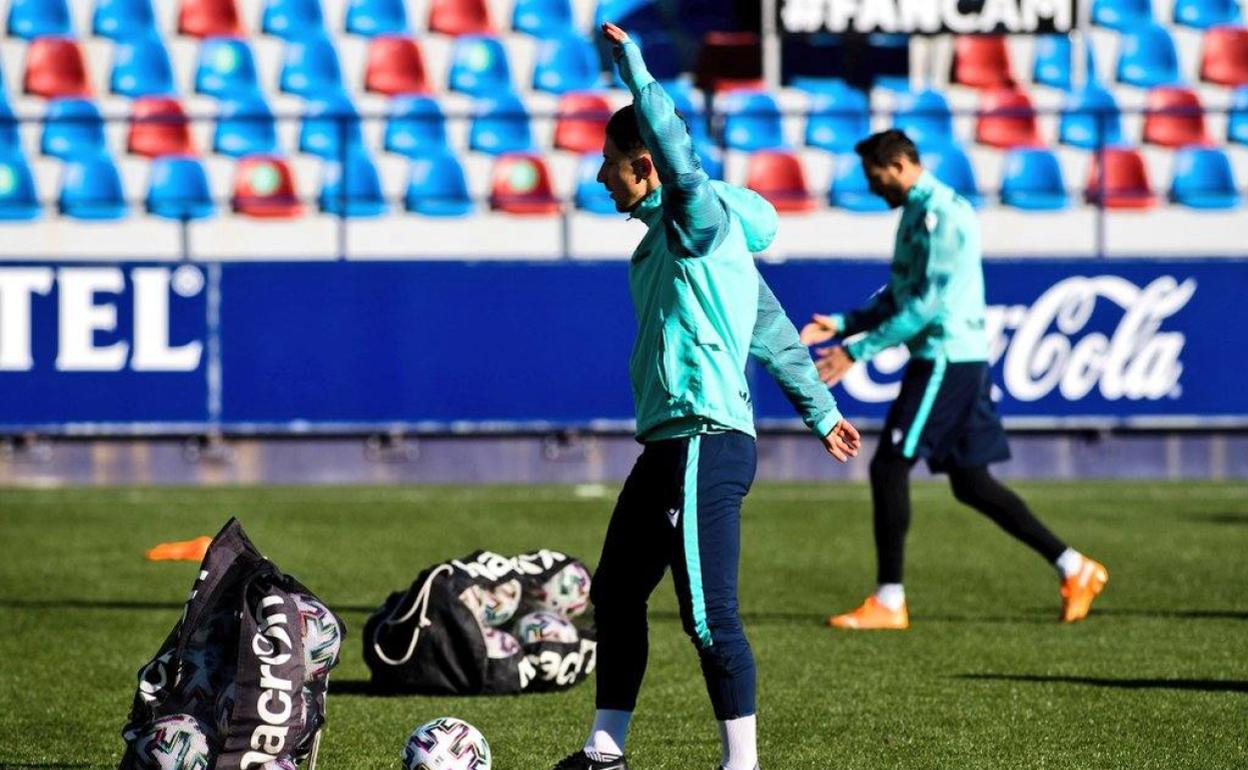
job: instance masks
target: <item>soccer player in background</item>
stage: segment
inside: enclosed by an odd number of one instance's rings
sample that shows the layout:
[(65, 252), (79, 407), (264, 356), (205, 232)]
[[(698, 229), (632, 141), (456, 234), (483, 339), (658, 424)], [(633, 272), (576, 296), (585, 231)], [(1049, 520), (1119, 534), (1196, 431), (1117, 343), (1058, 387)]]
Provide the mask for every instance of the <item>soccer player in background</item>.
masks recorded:
[(647, 71), (639, 49), (619, 27), (602, 25), (634, 104), (617, 111), (609, 121), (598, 180), (608, 189), (616, 207), (648, 228), (630, 261), (629, 281), (639, 327), (630, 361), (638, 439), (645, 448), (625, 483), (611, 518), (591, 591), (598, 635), (596, 713), (586, 744), (556, 765), (556, 770), (625, 770), (625, 739), (647, 663), (647, 600), (670, 565), (684, 628), (695, 644), (721, 736), (723, 769), (757, 769), (754, 660), (739, 618), (737, 592), (741, 505), (755, 474), (756, 454), (751, 398), (745, 368), (749, 354), (759, 358), (834, 458), (843, 462), (857, 454), (860, 438), (851, 424), (842, 418), (791, 323), (758, 272), (751, 255), (768, 247), (778, 226), (774, 208), (754, 192), (711, 181), (701, 167), (686, 126), (668, 95)]
[(876, 591), (857, 609), (828, 619), (830, 626), (852, 629), (905, 629), (909, 623), (903, 583), (904, 543), (911, 516), (908, 476), (916, 460), (923, 457), (932, 471), (948, 473), (955, 498), (982, 513), (1055, 566), (1061, 576), (1062, 622), (1082, 620), (1109, 577), (1104, 566), (1067, 546), (1041, 523), (1022, 500), (990, 475), (987, 464), (1009, 459), (1007, 438), (991, 397), (982, 263), (978, 225), (971, 204), (923, 168), (916, 147), (902, 131), (888, 130), (868, 137), (856, 146), (872, 191), (894, 208), (903, 207), (888, 284), (858, 310), (829, 316), (816, 314), (800, 333), (805, 344), (818, 344), (836, 337), (858, 337), (844, 344), (818, 350), (818, 369), (824, 382), (834, 386), (857, 361), (867, 362), (880, 351), (904, 342), (912, 355), (902, 380), (900, 394), (889, 410), (879, 444), (870, 466), (878, 573)]

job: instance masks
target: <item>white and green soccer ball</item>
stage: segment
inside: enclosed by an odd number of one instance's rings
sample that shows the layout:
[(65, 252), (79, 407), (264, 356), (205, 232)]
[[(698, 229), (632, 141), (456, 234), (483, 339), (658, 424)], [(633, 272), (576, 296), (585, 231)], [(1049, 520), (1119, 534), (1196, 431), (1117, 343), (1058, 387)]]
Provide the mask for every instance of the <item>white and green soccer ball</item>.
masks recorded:
[(136, 761), (143, 770), (210, 770), (215, 760), (208, 727), (193, 716), (186, 714), (175, 714), (155, 720), (143, 732), (134, 744)]
[(578, 641), (579, 635), (575, 626), (565, 617), (557, 613), (549, 611), (537, 611), (526, 615), (520, 619), (516, 627), (516, 634), (522, 644), (527, 644), (545, 641), (571, 643)]
[(493, 659), (507, 659), (521, 652), (521, 646), (515, 637), (508, 633), (499, 629), (484, 627), (482, 631), (487, 657)]
[(591, 581), (590, 575), (584, 566), (577, 562), (572, 562), (557, 571), (533, 591), (533, 597), (541, 608), (570, 617), (576, 617), (585, 612), (589, 605)]
[(410, 734), (404, 747), (402, 757), (404, 770), (491, 770), (491, 751), (486, 739), (476, 728), (464, 721), (449, 717), (442, 717), (421, 725)]
[(461, 599), (469, 608), (483, 626), (500, 627), (511, 621), (519, 608), (523, 594), (522, 586), (518, 580), (513, 579), (502, 583), (491, 589), (480, 586), (471, 586), (461, 594)]
[(338, 621), (330, 610), (318, 600), (305, 594), (292, 594), (300, 615), (304, 663), (305, 669), (305, 683), (325, 676), (337, 664), (342, 640), (342, 633)]

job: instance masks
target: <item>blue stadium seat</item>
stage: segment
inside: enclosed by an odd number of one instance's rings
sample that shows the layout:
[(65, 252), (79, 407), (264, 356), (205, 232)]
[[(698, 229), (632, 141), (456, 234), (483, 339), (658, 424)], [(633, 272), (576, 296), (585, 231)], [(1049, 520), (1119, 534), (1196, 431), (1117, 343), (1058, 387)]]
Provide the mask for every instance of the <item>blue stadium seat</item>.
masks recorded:
[(474, 109), (474, 115), (470, 129), (469, 144), (470, 149), (494, 155), (502, 153), (527, 151), (534, 148), (528, 113), (522, 100), (514, 93), (504, 93), (491, 98), (479, 100)]
[(463, 35), (454, 40), (448, 77), (448, 86), (450, 90), (478, 97), (512, 91), (511, 71), (505, 49), (500, 40), (491, 36)]
[(594, 153), (588, 153), (581, 156), (578, 162), (576, 174), (576, 186), (574, 196), (574, 203), (577, 209), (600, 215), (617, 214), (615, 205), (606, 189), (597, 179), (598, 172), (602, 164), (602, 155)]
[(971, 161), (963, 149), (955, 144), (951, 142), (924, 148), (921, 155), (923, 165), (935, 176), (953, 189), (978, 209), (983, 203), (983, 198), (980, 193)]
[(893, 117), (893, 127), (905, 132), (912, 141), (919, 145), (937, 145), (953, 141), (952, 114), (946, 99), (941, 93), (933, 90), (925, 90), (917, 93), (906, 93), (899, 96), (898, 107)]
[(156, 22), (151, 0), (97, 0), (92, 17), (92, 31), (94, 35), (115, 40), (157, 32)]
[(557, 94), (562, 94), (570, 91), (589, 90), (598, 86), (601, 73), (598, 57), (593, 44), (582, 35), (571, 33), (538, 41), (532, 80), (532, 89)]
[(1175, 151), (1174, 170), (1169, 196), (1171, 201), (1184, 206), (1201, 209), (1230, 209), (1239, 206), (1240, 199), (1230, 162), (1225, 152), (1221, 148), (1189, 146)]
[(257, 91), (227, 98), (221, 101), (213, 138), (213, 152), (236, 157), (257, 154), (275, 154), (279, 152), (279, 143), (274, 115), (262, 94)]
[(1248, 86), (1242, 86), (1233, 92), (1227, 129), (1227, 141), (1248, 145)]
[(346, 91), (338, 90), (308, 100), (300, 130), (299, 147), (300, 152), (311, 154), (327, 159), (337, 159), (364, 147), (364, 143), (359, 113)]
[(39, 37), (50, 36), (73, 36), (73, 29), (67, 0), (12, 0), (9, 10), (7, 25), (8, 35), (29, 40)]
[(888, 204), (881, 198), (870, 192), (869, 185), (859, 157), (853, 152), (836, 156), (833, 169), (833, 175), (828, 194), (829, 205), (856, 212), (881, 212), (889, 210)]
[(1173, 9), (1172, 22), (1193, 28), (1204, 29), (1215, 26), (1240, 23), (1241, 15), (1239, 0), (1176, 0)]
[[(1065, 90), (1072, 88), (1072, 67), (1073, 55), (1071, 39), (1065, 35), (1052, 34), (1035, 36), (1032, 79), (1035, 83)], [(1085, 46), (1085, 78), (1094, 79), (1096, 71), (1094, 48), (1090, 45)]]
[(173, 94), (176, 90), (173, 69), (167, 49), (157, 33), (150, 32), (131, 38), (124, 38), (115, 42), (113, 48), (113, 61), (110, 79), (110, 89), (112, 93), (129, 97), (133, 97)]
[(409, 28), (405, 4), (402, 0), (351, 0), (346, 17), (346, 32), (371, 37), (377, 35), (387, 34), (402, 35), (407, 33)]
[(4, 156), (11, 151), (21, 151), (21, 141), (18, 122), (10, 105), (0, 89), (0, 156)]
[(197, 92), (220, 98), (225, 98), (244, 95), (261, 89), (251, 48), (245, 40), (233, 38), (209, 38), (200, 43), (194, 88)]
[(325, 22), (320, 0), (266, 0), (261, 23), (261, 28), (264, 33), (288, 40), (292, 40), (325, 32)]
[(842, 83), (838, 86), (828, 85), (810, 96), (810, 110), (806, 124), (805, 141), (807, 145), (835, 152), (851, 151), (855, 144), (870, 133), (868, 100), (865, 94)]
[(675, 80), (690, 69), (684, 61), (679, 44), (667, 30), (653, 30), (639, 33), (629, 34), (643, 51), (648, 70), (655, 79), (661, 81)]
[(206, 173), (199, 160), (193, 157), (170, 155), (153, 159), (150, 171), (148, 191), (145, 200), (145, 207), (148, 213), (164, 218), (182, 221), (202, 219), (210, 217), (215, 213), (216, 207), (212, 197)]
[(376, 217), (385, 212), (387, 207), (377, 169), (371, 158), (361, 149), (347, 155), (345, 164), (337, 161), (326, 161), (322, 166), (322, 180), (318, 203), (319, 209), (325, 213), (354, 218)]
[(432, 216), (455, 217), (470, 213), (474, 206), (469, 194), (463, 169), (457, 158), (449, 151), (435, 153), (412, 161), (404, 204), (407, 211)]
[(1010, 151), (1006, 158), (1001, 185), (1002, 204), (1016, 208), (1028, 210), (1059, 210), (1067, 207), (1068, 195), (1059, 161), (1050, 150), (1039, 148), (1019, 148)]
[(603, 22), (610, 21), (629, 31), (650, 31), (664, 29), (666, 25), (658, 0), (598, 0), (594, 16), (594, 30), (599, 29)]
[(685, 120), (695, 144), (706, 143), (710, 142), (709, 132), (705, 112), (700, 108), (696, 106), (693, 100), (693, 88), (690, 83), (683, 81), (677, 81), (663, 86), (672, 99), (678, 112)]
[(1120, 31), (1142, 24), (1153, 22), (1152, 0), (1094, 0), (1092, 7), (1092, 23)]
[(543, 38), (553, 37), (574, 32), (575, 25), (573, 11), (570, 0), (515, 0), (512, 16), (512, 28), (516, 31)]
[(777, 103), (769, 93), (758, 91), (736, 91), (723, 95), (724, 131), (725, 143), (728, 148), (750, 151), (785, 147), (781, 116)]
[(41, 154), (64, 159), (83, 154), (92, 155), (105, 151), (105, 137), (104, 124), (98, 107), (90, 100), (79, 98), (61, 98), (50, 101), (47, 108), (41, 142)]
[(32, 172), (26, 159), (17, 149), (0, 153), (0, 220), (30, 220), (38, 218), (41, 212)]
[(77, 219), (90, 220), (114, 220), (124, 218), (127, 214), (127, 205), (119, 171), (113, 159), (103, 151), (88, 155), (79, 155), (65, 161), (62, 170), (61, 187), (58, 199), (58, 209), (61, 214)]
[(343, 86), (342, 71), (334, 44), (324, 31), (286, 42), (283, 57), (283, 65), (279, 78), (280, 91), (310, 98), (329, 90), (340, 90)]
[(724, 180), (724, 167), (723, 152), (720, 147), (709, 141), (699, 142), (695, 140), (694, 144), (695, 150), (699, 157), (703, 169), (711, 179)]
[(1169, 85), (1181, 82), (1178, 55), (1174, 40), (1167, 29), (1154, 23), (1136, 26), (1123, 31), (1119, 37), (1119, 55), (1115, 78), (1122, 83), (1147, 88), (1159, 85)]
[(816, 95), (826, 92), (840, 92), (849, 85), (843, 78), (835, 77), (809, 76), (802, 75), (792, 78), (789, 85), (810, 95)]
[(384, 135), (384, 150), (413, 158), (419, 158), (434, 153), (448, 151), (448, 146), (444, 114), (436, 98), (424, 95), (409, 95), (393, 98), (389, 104), (389, 113)]
[(1059, 141), (1063, 144), (1088, 149), (1119, 144), (1123, 141), (1121, 113), (1112, 93), (1099, 83), (1089, 82), (1083, 89), (1067, 94), (1059, 123)]

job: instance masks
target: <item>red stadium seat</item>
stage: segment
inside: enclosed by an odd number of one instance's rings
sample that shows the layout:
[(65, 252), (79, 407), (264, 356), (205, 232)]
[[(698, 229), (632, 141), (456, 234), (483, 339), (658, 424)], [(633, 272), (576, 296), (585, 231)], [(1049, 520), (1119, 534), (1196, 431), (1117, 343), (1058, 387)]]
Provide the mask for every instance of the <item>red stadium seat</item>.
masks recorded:
[(1013, 77), (1010, 57), (1005, 36), (999, 35), (965, 35), (956, 37), (952, 78), (953, 82), (975, 88), (994, 89), (1009, 89), (1014, 87), (1016, 82)]
[(976, 142), (994, 147), (1009, 148), (1021, 146), (1039, 146), (1041, 142), (1037, 126), (1036, 115), (1030, 99), (1025, 92), (1014, 90), (999, 90), (986, 93), (983, 97), (981, 110), (976, 124)]
[(136, 99), (133, 103), (127, 146), (129, 152), (150, 157), (158, 157), (166, 155), (194, 155), (195, 151), (186, 114), (176, 98), (159, 96)]
[(296, 194), (293, 175), (286, 161), (278, 156), (246, 156), (235, 166), (234, 187), (231, 204), (234, 211), (252, 217), (282, 219), (296, 218), (302, 214), (303, 207)]
[(563, 95), (559, 100), (554, 137), (554, 148), (581, 153), (601, 151), (605, 137), (606, 125), (612, 113), (609, 102), (601, 94), (584, 92), (571, 92)]
[(560, 203), (554, 195), (548, 168), (540, 156), (527, 153), (507, 153), (499, 156), (494, 165), (489, 200), (492, 209), (515, 214), (542, 215), (559, 213)]
[(1204, 35), (1202, 52), (1201, 75), (1202, 80), (1229, 86), (1248, 85), (1248, 28), (1224, 26), (1210, 29)]
[(485, 0), (432, 0), (428, 23), (429, 31), (452, 35), (477, 34), (495, 34), (495, 29)]
[(751, 32), (708, 32), (704, 37), (695, 68), (695, 84), (699, 89), (720, 90), (745, 87), (746, 82), (756, 84), (762, 81), (761, 46), (758, 35)]
[(376, 36), (369, 43), (365, 79), (365, 90), (393, 96), (399, 94), (426, 93), (430, 91), (421, 50), (412, 38), (396, 36)]
[(1203, 110), (1198, 96), (1191, 89), (1175, 86), (1162, 86), (1149, 90), (1147, 97), (1143, 136), (1144, 142), (1170, 147), (1207, 144), (1210, 140), (1206, 130)]
[[(1139, 209), (1152, 208), (1156, 203), (1143, 159), (1135, 148), (1109, 148), (1094, 154), (1085, 189), (1085, 200), (1089, 203), (1100, 203), (1107, 208), (1122, 209)], [(1102, 173), (1102, 155), (1104, 160), (1104, 173)]]
[(80, 48), (72, 38), (44, 37), (31, 41), (26, 54), (26, 66), (23, 86), (26, 93), (47, 97), (66, 97), (89, 96), (92, 90), (84, 59)]
[(246, 34), (242, 24), (235, 0), (182, 0), (178, 20), (178, 33), (200, 38), (222, 36), (242, 36)]
[(750, 155), (746, 186), (756, 191), (772, 204), (778, 212), (791, 213), (807, 212), (815, 208), (815, 201), (808, 191), (804, 170), (798, 157), (788, 150), (759, 150)]

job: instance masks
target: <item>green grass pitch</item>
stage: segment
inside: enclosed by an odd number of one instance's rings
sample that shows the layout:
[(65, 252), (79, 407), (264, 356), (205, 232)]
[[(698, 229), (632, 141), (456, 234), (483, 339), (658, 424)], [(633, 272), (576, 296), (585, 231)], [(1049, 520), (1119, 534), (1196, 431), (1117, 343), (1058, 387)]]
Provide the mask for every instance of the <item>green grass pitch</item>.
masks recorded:
[[(905, 633), (834, 632), (821, 625), (827, 613), (853, 607), (869, 590), (873, 576), (868, 490), (862, 485), (758, 485), (746, 502), (741, 604), (760, 672), (760, 750), (766, 770), (889, 768), (1248, 768), (1248, 484), (1140, 483), (1020, 484), (1019, 490), (1062, 537), (1106, 563), (1112, 579), (1086, 623), (1059, 625), (1057, 580), (1052, 568), (953, 500), (943, 484), (916, 484), (907, 580), (913, 627)], [(425, 564), (483, 547), (505, 552), (550, 546), (595, 561), (616, 490), (555, 487), (300, 488), (0, 490), (0, 768), (113, 768), (137, 672), (175, 621), (196, 569), (191, 563), (146, 563), (141, 553), (155, 542), (212, 533), (231, 515), (238, 515), (259, 548), (343, 613), (351, 632), (331, 687), (321, 770), (394, 770), (409, 729), (437, 715), (455, 715), (479, 726), (495, 748), (495, 770), (546, 770), (581, 741), (592, 713), (592, 682), (561, 694), (497, 698), (372, 697), (355, 693), (368, 675), (360, 650), (363, 621), (388, 592), (406, 586)], [(719, 758), (716, 733), (692, 647), (680, 630), (671, 583), (664, 581), (651, 603), (651, 662), (628, 749), (634, 770), (711, 770)]]

